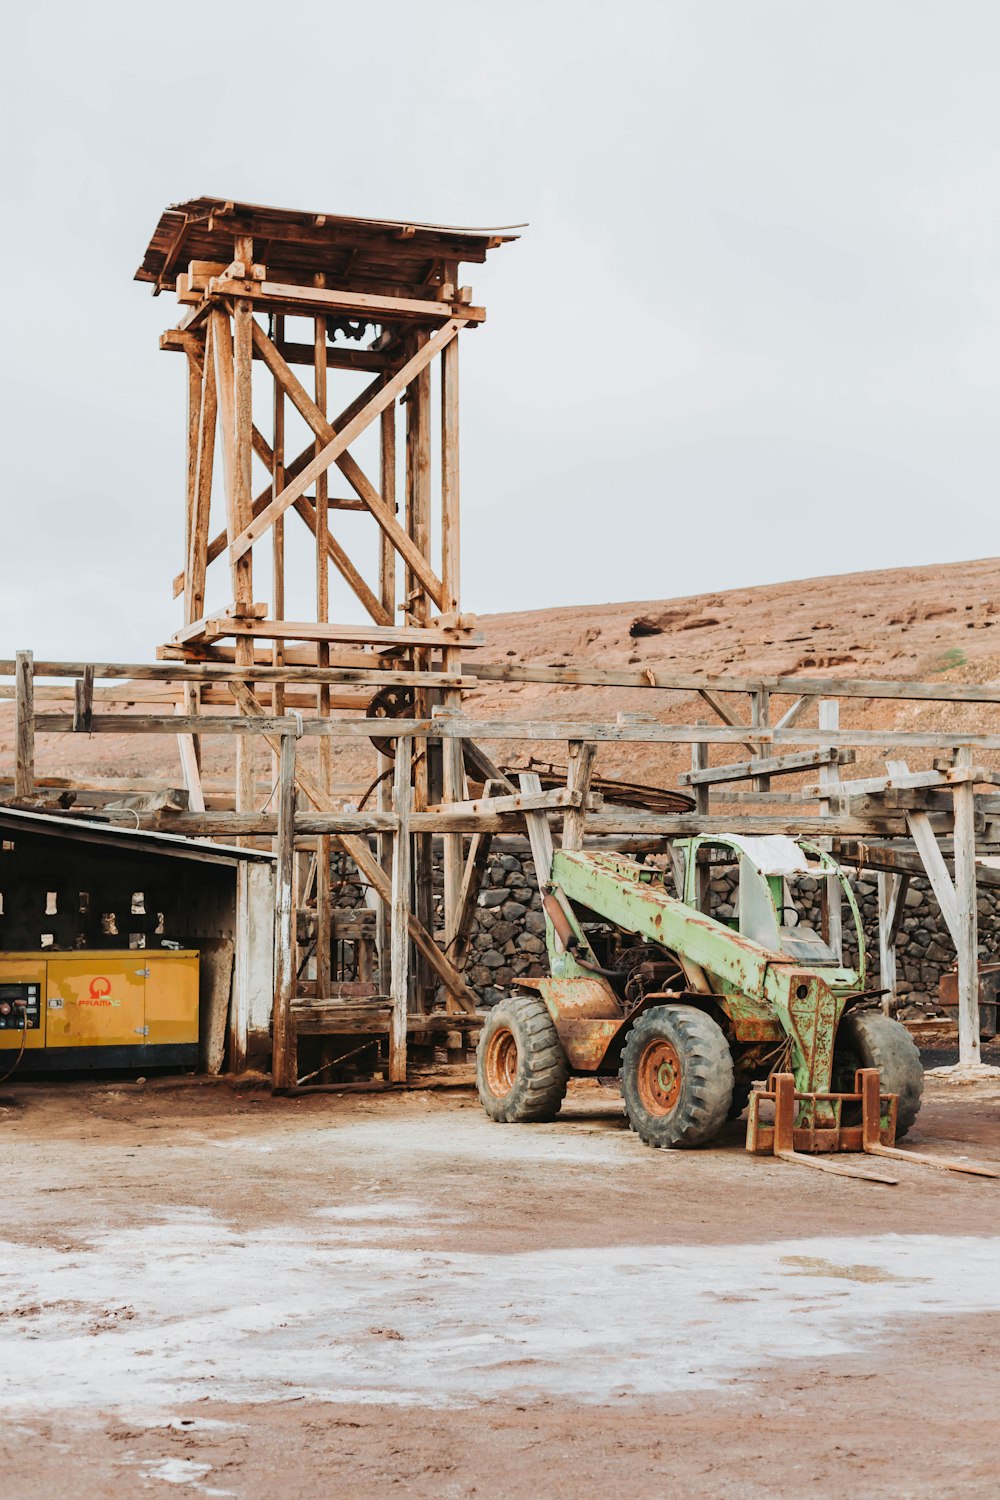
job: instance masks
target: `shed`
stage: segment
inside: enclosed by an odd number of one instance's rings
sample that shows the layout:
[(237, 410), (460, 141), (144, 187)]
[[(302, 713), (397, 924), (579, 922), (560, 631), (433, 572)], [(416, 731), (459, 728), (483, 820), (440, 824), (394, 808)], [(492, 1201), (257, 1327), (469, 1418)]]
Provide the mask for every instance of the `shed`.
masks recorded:
[(243, 1071), (250, 1054), (267, 1053), (273, 993), (274, 908), (274, 855), (258, 849), (226, 846), (162, 832), (135, 830), (75, 817), (0, 806), (0, 950), (47, 950), (58, 952), (114, 947), (139, 949), (176, 946), (197, 949), (200, 955), (200, 1067), (204, 1072)]

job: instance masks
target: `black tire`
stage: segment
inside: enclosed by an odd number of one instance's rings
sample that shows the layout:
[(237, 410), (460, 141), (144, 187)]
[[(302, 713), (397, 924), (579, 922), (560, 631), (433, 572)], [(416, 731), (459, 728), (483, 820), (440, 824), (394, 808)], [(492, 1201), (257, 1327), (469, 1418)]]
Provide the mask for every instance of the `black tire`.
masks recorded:
[(543, 1001), (533, 996), (517, 996), (503, 999), (491, 1010), (484, 1023), (477, 1049), (477, 1087), (483, 1108), (492, 1119), (502, 1124), (547, 1121), (556, 1117), (566, 1092), (569, 1069), (554, 1023)]
[(641, 1014), (627, 1035), (620, 1073), (621, 1089), (629, 1122), (644, 1144), (661, 1148), (698, 1146), (714, 1138), (725, 1122), (733, 1099), (734, 1073), (732, 1057), (726, 1037), (714, 1019), (691, 1006), (665, 1005), (652, 1007)]
[(924, 1077), (919, 1051), (907, 1030), (900, 1022), (876, 1011), (851, 1011), (842, 1019), (836, 1038), (834, 1054), (834, 1090), (853, 1091), (856, 1069), (861, 1068), (878, 1068), (882, 1092), (898, 1094), (896, 1139), (902, 1139), (913, 1125), (921, 1106)]

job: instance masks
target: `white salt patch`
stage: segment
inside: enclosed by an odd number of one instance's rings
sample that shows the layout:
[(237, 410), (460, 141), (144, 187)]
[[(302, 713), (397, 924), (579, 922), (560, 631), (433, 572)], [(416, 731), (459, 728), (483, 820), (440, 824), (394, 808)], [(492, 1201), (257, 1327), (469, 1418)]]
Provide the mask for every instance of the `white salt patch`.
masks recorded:
[(236, 1492), (204, 1486), (200, 1481), (211, 1472), (211, 1465), (190, 1459), (166, 1458), (150, 1466), (141, 1468), (140, 1472), (144, 1478), (159, 1480), (170, 1484), (187, 1486), (196, 1489), (199, 1493), (215, 1497), (232, 1496)]
[[(325, 1206), (314, 1211), (317, 1218), (333, 1218), (338, 1221), (376, 1221), (380, 1223), (390, 1219), (419, 1220), (429, 1221), (431, 1214), (426, 1205), (416, 1202), (404, 1200), (381, 1200), (371, 1203), (352, 1202), (339, 1205)], [(441, 1224), (442, 1216), (438, 1213), (434, 1215), (435, 1223)]]
[[(185, 1411), (198, 1399), (234, 1402), (302, 1398), (408, 1404), (467, 1405), (503, 1395), (565, 1396), (585, 1401), (713, 1388), (764, 1374), (779, 1360), (849, 1355), (920, 1318), (964, 1315), (1000, 1308), (1000, 1239), (925, 1235), (806, 1239), (753, 1245), (607, 1247), (498, 1255), (426, 1253), (386, 1244), (386, 1230), (371, 1230), (366, 1246), (353, 1243), (362, 1224), (338, 1224), (336, 1212), (315, 1218), (307, 1239), (300, 1226), (273, 1227), (244, 1239), (206, 1215), (109, 1232), (70, 1252), (0, 1243), (0, 1396), (9, 1422), (28, 1412), (104, 1408)], [(109, 1316), (126, 1303), (132, 1317)]]
[[(449, 1121), (448, 1129), (443, 1131), (439, 1117), (406, 1120), (405, 1139), (407, 1156), (424, 1156), (429, 1159), (446, 1158), (451, 1162), (466, 1157), (480, 1164), (485, 1141), (491, 1157), (512, 1163), (544, 1161), (576, 1163), (589, 1167), (636, 1159), (638, 1148), (635, 1135), (627, 1129), (619, 1100), (611, 1100), (606, 1111), (529, 1129), (499, 1129), (480, 1111), (469, 1111)], [(386, 1171), (386, 1163), (378, 1160), (383, 1154), (395, 1170), (400, 1148), (400, 1125), (394, 1119), (367, 1118), (339, 1120), (336, 1126), (296, 1133), (297, 1151), (333, 1145), (347, 1160), (352, 1152), (371, 1163), (374, 1170)], [(662, 1172), (682, 1164), (683, 1152), (660, 1152), (656, 1154), (657, 1169)]]

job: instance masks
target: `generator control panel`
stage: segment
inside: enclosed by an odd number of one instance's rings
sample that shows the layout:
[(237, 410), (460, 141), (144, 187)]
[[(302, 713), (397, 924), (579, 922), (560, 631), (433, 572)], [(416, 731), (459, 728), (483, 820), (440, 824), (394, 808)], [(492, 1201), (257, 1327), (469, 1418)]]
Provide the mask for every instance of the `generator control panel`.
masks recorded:
[(0, 983), (0, 1031), (8, 1030), (37, 1030), (40, 1026), (41, 1017), (40, 1004), (40, 994), (41, 986), (37, 983)]

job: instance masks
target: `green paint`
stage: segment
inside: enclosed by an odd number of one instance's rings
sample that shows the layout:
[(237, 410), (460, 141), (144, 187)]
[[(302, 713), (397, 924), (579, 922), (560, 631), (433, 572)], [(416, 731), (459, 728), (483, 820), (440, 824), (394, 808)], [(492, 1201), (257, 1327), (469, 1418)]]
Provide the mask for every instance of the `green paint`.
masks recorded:
[[(721, 836), (677, 841), (686, 857), (685, 901), (671, 896), (649, 869), (628, 858), (598, 852), (558, 851), (553, 858), (552, 887), (561, 899), (578, 943), (573, 952), (564, 952), (547, 918), (547, 943), (552, 977), (567, 979), (590, 977), (573, 955), (596, 962), (572, 905), (581, 907), (642, 940), (661, 946), (704, 971), (719, 1006), (729, 1016), (738, 1039), (760, 1041), (788, 1039), (797, 1088), (803, 1092), (827, 1092), (831, 1089), (834, 1042), (847, 999), (864, 985), (865, 961), (860, 915), (854, 895), (840, 868), (828, 854), (803, 840), (799, 844), (817, 877), (837, 881), (855, 924), (860, 966), (854, 970), (834, 961), (810, 963), (781, 950), (781, 928), (784, 881), (759, 871), (744, 852)], [(769, 902), (777, 946), (768, 947), (695, 909), (696, 851), (706, 844), (730, 849), (742, 862), (748, 896), (753, 895), (757, 920), (767, 920)], [(817, 1106), (817, 1116), (829, 1120), (831, 1106)]]

